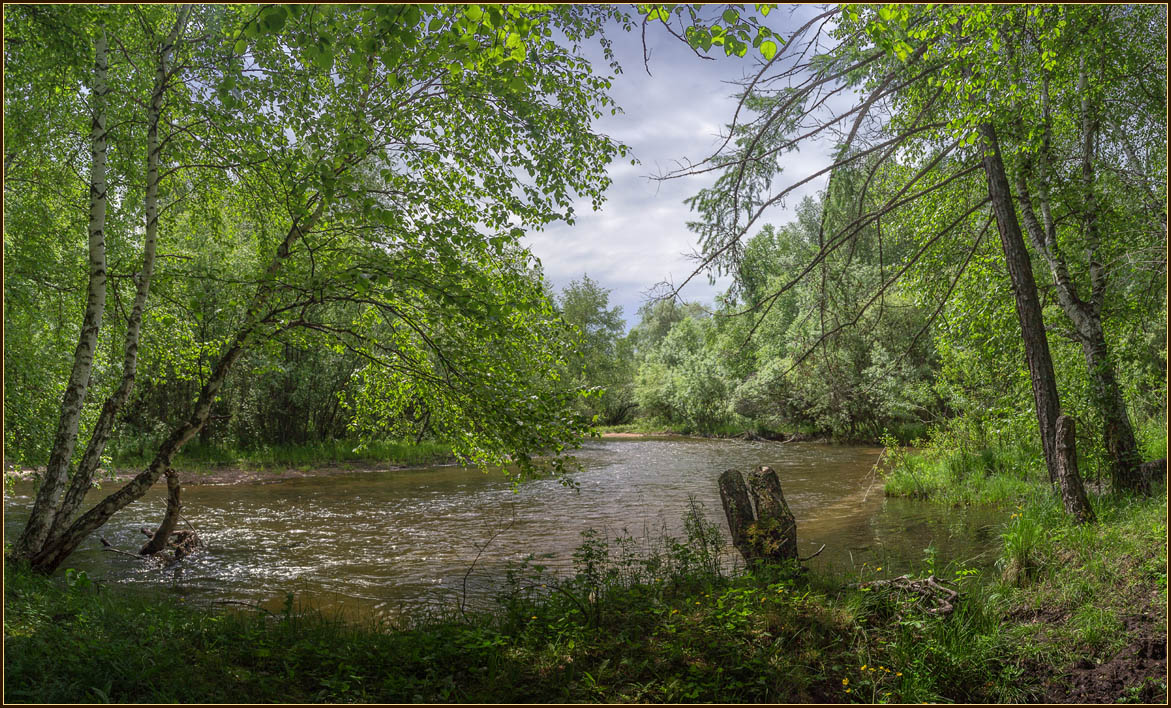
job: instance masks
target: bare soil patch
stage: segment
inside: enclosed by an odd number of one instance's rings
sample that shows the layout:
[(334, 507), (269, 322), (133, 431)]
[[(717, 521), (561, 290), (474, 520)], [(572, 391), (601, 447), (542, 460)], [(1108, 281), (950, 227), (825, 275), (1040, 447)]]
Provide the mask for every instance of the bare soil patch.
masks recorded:
[[(1167, 631), (1165, 622), (1153, 613), (1131, 615), (1124, 620), (1124, 630), (1130, 639), (1124, 647), (1110, 658), (1099, 663), (1086, 658), (1074, 663), (1055, 675), (1051, 674), (1044, 679), (1044, 703), (1102, 704), (1126, 703), (1167, 704)], [(1031, 671), (1041, 674), (1047, 673), (1046, 667), (1034, 666)]]

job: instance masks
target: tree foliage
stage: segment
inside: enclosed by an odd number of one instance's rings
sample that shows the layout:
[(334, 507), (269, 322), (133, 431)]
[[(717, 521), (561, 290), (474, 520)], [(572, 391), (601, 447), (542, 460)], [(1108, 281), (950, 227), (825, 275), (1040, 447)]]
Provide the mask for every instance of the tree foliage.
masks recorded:
[[(106, 304), (116, 325), (101, 330), (95, 391), (111, 390), (122, 353), (119, 337), (133, 276), (150, 219), (141, 197), (149, 188), (147, 115), (155, 66), (177, 15), (188, 12), (162, 92), (159, 239), (162, 265), (146, 316), (142, 356), (147, 382), (138, 396), (159, 395), (163, 381), (181, 385), (165, 398), (172, 411), (156, 418), (158, 446), (149, 465), (131, 482), (77, 518), (51, 500), (33, 516), (56, 515), (53, 537), (30, 543), (25, 553), (41, 568), (53, 568), (109, 516), (138, 497), (167, 469), (175, 452), (221, 411), (238, 365), (275, 348), (325, 349), (354, 367), (344, 393), (354, 430), (374, 434), (411, 428), (425, 415), (431, 430), (448, 438), (463, 459), (484, 465), (515, 461), (524, 472), (536, 469), (538, 451), (562, 452), (576, 445), (586, 424), (571, 411), (573, 393), (547, 375), (563, 365), (565, 333), (517, 241), (528, 230), (573, 217), (573, 201), (583, 197), (599, 205), (608, 182), (604, 166), (626, 148), (591, 130), (591, 121), (611, 106), (607, 83), (575, 49), (595, 38), (611, 10), (587, 7), (266, 5), (262, 6), (8, 8), (5, 28), (24, 43), (5, 44), (9, 79), (5, 108), (17, 121), (7, 131), (6, 248), (31, 255), (42, 236), (29, 214), (53, 212), (63, 243), (77, 244), (84, 197), (76, 178), (31, 185), (11, 177), (48, 168), (67, 175), (81, 160), (95, 32), (112, 36), (110, 77), (111, 265), (126, 282)], [(18, 278), (7, 278), (9, 337), (24, 337), (43, 321), (16, 309), (54, 267), (73, 274), (85, 248), (75, 246), (59, 264), (24, 261)], [(10, 441), (42, 437), (41, 418), (14, 416)], [(62, 120), (37, 123), (30, 112), (42, 97), (58, 95)], [(25, 66), (72, 66), (47, 83)], [(6, 356), (6, 366), (22, 367), (35, 353), (26, 349)], [(551, 467), (561, 470), (565, 458), (555, 453)]]

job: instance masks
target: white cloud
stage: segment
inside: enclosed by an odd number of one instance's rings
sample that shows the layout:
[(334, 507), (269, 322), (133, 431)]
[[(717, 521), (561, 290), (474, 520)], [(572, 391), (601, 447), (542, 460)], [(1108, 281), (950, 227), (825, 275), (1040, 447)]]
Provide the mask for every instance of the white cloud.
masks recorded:
[[(715, 173), (662, 181), (648, 179), (709, 156), (721, 143), (720, 132), (731, 120), (737, 106), (732, 82), (757, 69), (752, 59), (718, 57), (714, 60), (701, 60), (685, 45), (661, 31), (648, 29), (647, 40), (651, 52), (650, 77), (644, 68), (640, 34), (615, 32), (612, 43), (624, 72), (613, 79), (612, 95), (624, 112), (598, 120), (597, 129), (630, 146), (638, 165), (619, 159), (608, 170), (613, 183), (600, 212), (592, 211), (587, 201), (575, 205), (576, 225), (559, 224), (528, 236), (525, 242), (542, 262), (547, 277), (558, 290), (585, 273), (611, 291), (610, 303), (622, 306), (629, 326), (637, 323), (637, 311), (649, 289), (662, 280), (679, 284), (694, 271), (696, 263), (685, 256), (697, 247), (696, 236), (685, 225), (696, 217), (682, 201), (714, 182)], [(705, 274), (694, 279), (681, 294), (687, 299), (708, 303), (729, 284), (726, 278), (711, 287)], [(759, 224), (788, 221), (801, 197), (821, 187), (819, 180), (785, 200), (786, 209), (769, 212)], [(823, 157), (792, 155), (791, 174), (808, 174), (827, 164)], [(598, 53), (590, 56), (599, 71), (607, 70)]]

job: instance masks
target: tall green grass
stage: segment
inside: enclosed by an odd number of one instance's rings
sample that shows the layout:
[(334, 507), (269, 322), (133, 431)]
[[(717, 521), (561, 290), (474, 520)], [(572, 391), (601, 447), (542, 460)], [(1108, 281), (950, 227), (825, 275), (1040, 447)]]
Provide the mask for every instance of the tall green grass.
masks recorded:
[(1041, 461), (1032, 453), (1015, 446), (988, 448), (974, 450), (957, 447), (946, 441), (937, 441), (914, 450), (904, 448), (890, 435), (881, 440), (885, 447), (883, 463), (886, 472), (884, 490), (887, 495), (927, 499), (951, 505), (1014, 503), (1032, 494), (1044, 473)]

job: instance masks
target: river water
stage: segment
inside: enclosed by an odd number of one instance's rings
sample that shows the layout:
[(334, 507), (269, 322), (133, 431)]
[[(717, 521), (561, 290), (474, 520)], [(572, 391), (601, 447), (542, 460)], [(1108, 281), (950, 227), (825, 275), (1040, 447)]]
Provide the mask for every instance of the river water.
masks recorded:
[[(589, 441), (577, 455), (584, 468), (575, 474), (576, 490), (549, 479), (530, 480), (514, 488), (505, 475), (451, 467), (348, 473), (284, 480), (276, 483), (188, 487), (183, 491), (184, 514), (204, 537), (209, 548), (167, 570), (145, 568), (140, 560), (103, 551), (95, 534), (66, 564), (104, 582), (149, 586), (195, 601), (221, 600), (279, 608), (290, 591), (303, 603), (345, 614), (392, 617), (428, 606), (454, 608), (461, 598), (470, 606), (486, 607), (502, 585), (509, 565), (531, 556), (555, 572), (568, 573), (583, 530), (593, 528), (611, 538), (624, 532), (651, 545), (665, 534), (683, 538), (683, 516), (692, 497), (728, 537), (716, 481), (721, 472), (732, 467), (746, 472), (763, 463), (776, 470), (798, 525), (799, 554), (806, 557), (826, 543), (824, 552), (808, 563), (813, 568), (845, 570), (883, 567), (882, 575), (923, 570), (926, 549), (932, 548), (938, 567), (955, 560), (967, 566), (988, 566), (994, 558), (1003, 512), (991, 509), (950, 509), (911, 500), (886, 499), (872, 471), (881, 449), (871, 447), (677, 438)], [(164, 507), (165, 485), (159, 484), (147, 497), (116, 515), (99, 533), (120, 549), (135, 551), (145, 540), (139, 528), (158, 524)], [(18, 533), (32, 504), (32, 486), (25, 481), (5, 496), (5, 531), (10, 540)], [(736, 563), (735, 552), (727, 548), (727, 563)]]

